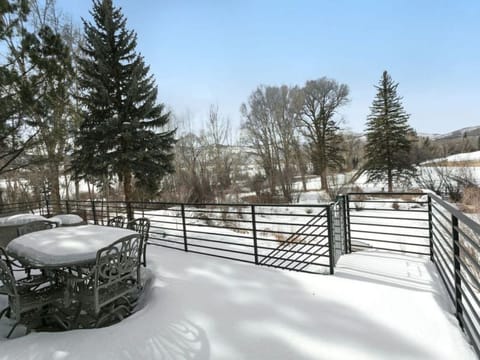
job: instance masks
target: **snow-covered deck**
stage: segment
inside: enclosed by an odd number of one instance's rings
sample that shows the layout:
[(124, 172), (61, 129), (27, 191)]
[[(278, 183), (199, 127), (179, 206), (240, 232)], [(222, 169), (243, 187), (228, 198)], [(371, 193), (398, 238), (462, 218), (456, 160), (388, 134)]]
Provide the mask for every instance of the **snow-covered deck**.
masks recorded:
[[(460, 330), (435, 268), (427, 259), (379, 252), (361, 252), (343, 256), (339, 262), (334, 276), (312, 275), (261, 267), (156, 247), (149, 247), (148, 264), (153, 276), (143, 308), (127, 319), (111, 327), (92, 330), (78, 330), (61, 333), (34, 333), (8, 341), (2, 339), (9, 329), (3, 319), (0, 323), (0, 359), (48, 360), (77, 359), (301, 359), (476, 359), (474, 354)], [(1, 296), (0, 305), (5, 305), (5, 299)]]

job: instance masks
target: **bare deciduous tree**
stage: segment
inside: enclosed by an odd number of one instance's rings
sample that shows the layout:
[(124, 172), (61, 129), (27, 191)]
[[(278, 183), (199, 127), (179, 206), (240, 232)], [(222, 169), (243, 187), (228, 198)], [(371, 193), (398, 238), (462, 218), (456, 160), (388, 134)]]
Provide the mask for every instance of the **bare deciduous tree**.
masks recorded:
[(340, 108), (348, 103), (349, 90), (347, 84), (340, 84), (335, 80), (324, 77), (317, 80), (307, 81), (303, 89), (303, 98), (304, 96), (302, 116), (303, 134), (309, 140), (311, 160), (313, 165), (314, 173), (318, 174), (321, 178), (321, 188), (328, 191), (328, 179), (327, 181), (328, 170), (337, 168), (341, 166), (343, 162), (343, 158), (341, 148), (341, 137), (339, 134), (339, 120), (336, 116), (339, 108)]
[(257, 152), (260, 158), (261, 164), (269, 184), (270, 194), (274, 195), (277, 191), (277, 185), (281, 189), (283, 197), (288, 201), (292, 201), (292, 183), (297, 167), (295, 156), (299, 154), (299, 141), (298, 126), (301, 104), (298, 89), (285, 86), (280, 87), (260, 86), (251, 94), (247, 104), (242, 104), (241, 111), (244, 118), (243, 126), (247, 141)]

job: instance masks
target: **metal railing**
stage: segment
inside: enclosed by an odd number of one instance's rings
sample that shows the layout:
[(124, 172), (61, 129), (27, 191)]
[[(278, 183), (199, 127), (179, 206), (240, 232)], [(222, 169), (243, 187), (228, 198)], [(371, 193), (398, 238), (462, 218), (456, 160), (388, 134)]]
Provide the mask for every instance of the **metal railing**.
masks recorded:
[(426, 193), (348, 193), (347, 198), (347, 216), (349, 220), (348, 239), (348, 252), (365, 249), (383, 250), (406, 254), (431, 255), (429, 215), (429, 199)]
[(418, 193), (350, 193), (339, 197), (335, 203), (320, 205), (299, 205), (191, 204), (151, 202), (135, 203), (96, 201), (64, 201), (59, 204), (39, 203), (2, 205), (1, 213), (28, 211), (50, 216), (57, 212), (77, 213), (90, 222), (105, 225), (110, 218), (120, 215), (126, 216), (128, 206), (136, 217), (148, 217), (151, 222), (148, 244), (260, 265), (311, 273), (333, 273), (335, 264), (343, 253), (372, 249), (428, 257), (433, 261), (453, 303), (458, 321), (470, 339), (476, 352), (480, 356), (480, 225), (434, 194)]
[[(333, 255), (330, 251), (330, 240), (333, 236), (330, 210), (331, 204), (320, 205), (240, 204), (198, 204), (151, 202), (132, 202), (128, 204), (136, 217), (146, 217), (150, 219), (149, 244), (206, 255), (284, 269), (310, 273), (333, 273)], [(77, 213), (91, 223), (106, 225), (109, 219), (121, 215), (127, 217), (127, 203), (100, 201), (64, 201), (59, 204), (44, 204), (38, 209), (41, 214), (49, 216), (56, 212)]]
[(449, 296), (454, 304), (456, 316), (460, 325), (468, 335), (476, 352), (480, 356), (480, 249), (480, 225), (451, 205), (432, 193), (430, 196), (432, 248), (432, 258), (445, 285)]
[(480, 225), (435, 194), (417, 193), (349, 193), (345, 204), (347, 211), (347, 252), (370, 249), (383, 250), (399, 253), (427, 256), (433, 261), (447, 290), (448, 295), (455, 306), (455, 313), (461, 327), (468, 336), (476, 352), (480, 357)]

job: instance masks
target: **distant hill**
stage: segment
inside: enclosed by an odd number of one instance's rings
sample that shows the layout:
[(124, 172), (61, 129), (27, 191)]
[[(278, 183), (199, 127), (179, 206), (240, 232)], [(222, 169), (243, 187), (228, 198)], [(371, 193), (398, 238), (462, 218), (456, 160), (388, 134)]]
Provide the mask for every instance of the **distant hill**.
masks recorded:
[(476, 137), (480, 136), (480, 126), (474, 126), (470, 127), (467, 127), (456, 130), (453, 131), (445, 134), (428, 134), (420, 133), (417, 135), (424, 137), (428, 137), (434, 140), (452, 140), (461, 139), (466, 134), (467, 137)]

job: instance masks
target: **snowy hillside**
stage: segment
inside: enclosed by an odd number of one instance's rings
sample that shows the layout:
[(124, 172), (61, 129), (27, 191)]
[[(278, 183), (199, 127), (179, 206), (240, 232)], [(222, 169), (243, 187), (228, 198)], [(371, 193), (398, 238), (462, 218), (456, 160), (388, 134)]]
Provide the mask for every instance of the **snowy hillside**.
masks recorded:
[(427, 161), (421, 164), (423, 165), (431, 163), (442, 162), (475, 162), (479, 161), (480, 163), (480, 151), (475, 151), (473, 152), (456, 154), (445, 157)]

